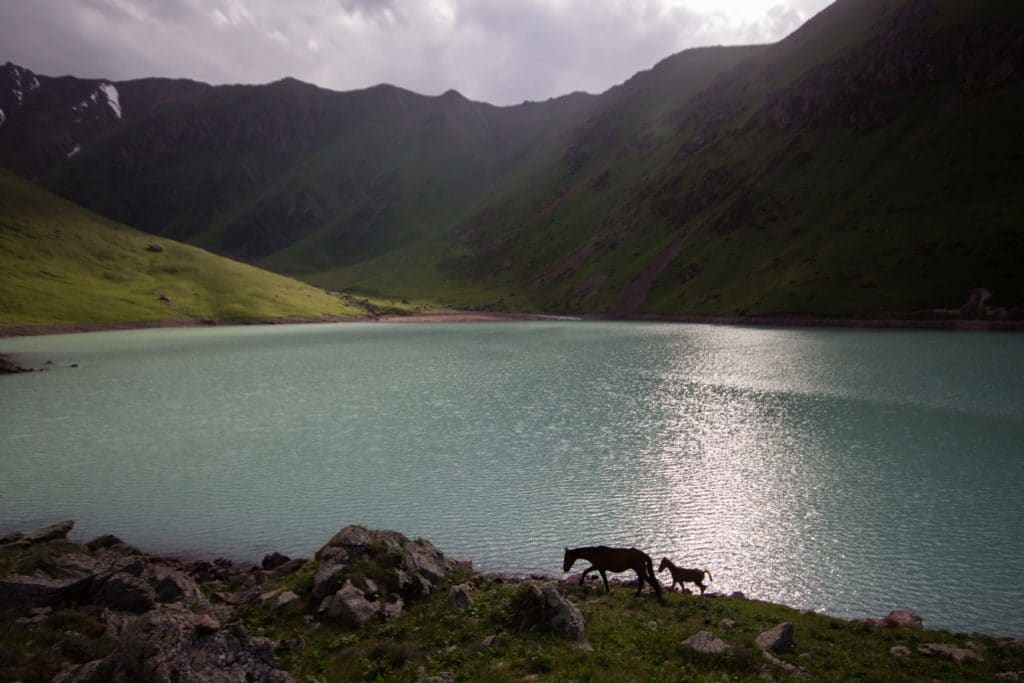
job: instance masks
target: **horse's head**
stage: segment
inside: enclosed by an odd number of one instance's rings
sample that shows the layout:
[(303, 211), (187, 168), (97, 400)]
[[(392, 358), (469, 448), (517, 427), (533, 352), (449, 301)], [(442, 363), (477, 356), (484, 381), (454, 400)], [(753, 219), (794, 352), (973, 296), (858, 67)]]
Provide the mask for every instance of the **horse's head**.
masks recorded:
[(663, 557), (661, 561), (660, 565), (657, 571), (661, 572), (670, 567), (671, 563), (667, 557)]
[(573, 551), (567, 547), (565, 547), (565, 552), (563, 562), (563, 571), (568, 572), (571, 568), (577, 559)]

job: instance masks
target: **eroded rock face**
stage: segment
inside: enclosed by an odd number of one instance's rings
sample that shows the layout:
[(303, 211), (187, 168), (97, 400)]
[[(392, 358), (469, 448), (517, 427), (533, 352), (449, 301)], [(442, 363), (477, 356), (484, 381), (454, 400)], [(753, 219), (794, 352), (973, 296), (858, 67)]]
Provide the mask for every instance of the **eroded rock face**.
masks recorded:
[(923, 621), (921, 617), (912, 611), (906, 610), (896, 610), (889, 613), (883, 620), (884, 626), (892, 628), (899, 627), (905, 627), (919, 629), (923, 629)]
[(239, 683), (245, 681), (268, 683), (289, 683), (294, 680), (290, 675), (275, 668), (273, 644), (268, 638), (250, 638), (239, 623), (216, 629), (205, 628), (197, 616), (185, 610), (164, 607), (151, 611), (127, 624), (116, 650), (108, 657), (64, 673), (56, 679), (62, 683), (85, 683), (141, 681), (147, 683), (161, 683), (173, 681), (203, 681), (209, 683)]

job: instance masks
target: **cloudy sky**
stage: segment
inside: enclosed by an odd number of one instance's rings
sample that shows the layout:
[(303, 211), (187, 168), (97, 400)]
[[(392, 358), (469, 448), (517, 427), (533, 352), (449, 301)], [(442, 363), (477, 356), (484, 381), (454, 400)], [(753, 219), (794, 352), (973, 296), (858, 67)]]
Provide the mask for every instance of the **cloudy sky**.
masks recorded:
[(706, 45), (772, 42), (783, 38), (831, 0), (0, 0), (0, 62), (13, 61), (42, 74), (125, 79), (147, 76), (186, 77), (213, 83), (262, 83), (289, 76), (341, 91), (387, 82), (424, 94), (438, 94), (452, 87), (472, 99), (501, 104), (544, 99), (576, 90), (600, 92), (684, 48)]

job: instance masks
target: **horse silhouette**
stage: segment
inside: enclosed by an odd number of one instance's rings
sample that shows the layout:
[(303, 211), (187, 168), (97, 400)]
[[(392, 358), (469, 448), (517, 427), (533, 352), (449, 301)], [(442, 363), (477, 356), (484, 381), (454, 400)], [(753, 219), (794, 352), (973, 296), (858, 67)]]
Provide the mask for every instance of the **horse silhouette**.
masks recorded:
[(563, 571), (568, 572), (577, 560), (585, 560), (592, 565), (583, 572), (579, 582), (582, 586), (587, 575), (594, 571), (599, 572), (607, 592), (611, 592), (605, 572), (609, 571), (618, 573), (633, 570), (637, 575), (637, 589), (636, 596), (640, 596), (645, 582), (649, 583), (660, 600), (662, 598), (661, 586), (654, 573), (652, 560), (647, 554), (635, 548), (613, 548), (605, 546), (591, 546), (593, 547), (565, 548)]
[(659, 573), (668, 568), (673, 578), (672, 588), (673, 590), (677, 582), (684, 592), (688, 592), (683, 585), (684, 582), (691, 582), (697, 585), (702, 596), (707, 588), (703, 583), (703, 577), (706, 573), (710, 582), (713, 578), (708, 570), (696, 568), (680, 568), (673, 564), (667, 557), (663, 557), (658, 570)]

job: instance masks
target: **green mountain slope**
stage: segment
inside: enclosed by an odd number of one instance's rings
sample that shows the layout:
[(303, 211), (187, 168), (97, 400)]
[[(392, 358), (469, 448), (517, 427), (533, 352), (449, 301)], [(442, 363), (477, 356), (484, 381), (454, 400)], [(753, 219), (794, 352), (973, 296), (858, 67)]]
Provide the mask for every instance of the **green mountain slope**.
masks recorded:
[[(6, 172), (0, 171), (0, 325), (123, 322), (206, 319), (231, 320), (359, 315), (363, 312), (316, 288), (173, 241), (148, 235), (92, 214)], [(149, 251), (151, 244), (158, 244), (164, 251)]]
[[(1024, 253), (1024, 130), (1018, 122), (1024, 95), (1024, 5), (1014, 0), (838, 0), (790, 36), (774, 45), (706, 48), (682, 52), (597, 97), (579, 94), (507, 108), (471, 102), (454, 92), (429, 98), (388, 86), (338, 94), (289, 79), (264, 86), (222, 86), (154, 80), (117, 84), (36, 77), (13, 64), (0, 71), (0, 104), (11, 107), (3, 92), (5, 77), (23, 94), (0, 130), (0, 162), (23, 173), (39, 172), (48, 187), (107, 216), (326, 287), (462, 306), (593, 314), (953, 317), (961, 315), (1024, 318), (1024, 276), (1017, 264)], [(33, 135), (88, 92), (91, 116), (62, 125), (60, 135)], [(980, 289), (992, 293), (986, 308), (961, 306)], [(117, 112), (108, 93), (120, 92)]]
[(992, 291), (991, 305), (1019, 317), (1024, 299), (1024, 278), (1015, 264), (1024, 253), (1024, 130), (1017, 123), (1024, 94), (1024, 24), (1019, 4), (996, 0), (966, 4), (949, 2), (841, 0), (784, 41), (755, 52), (681, 107), (643, 125), (614, 156), (607, 156), (608, 127), (596, 116), (581, 137), (587, 144), (562, 160), (564, 176), (546, 191), (506, 196), (506, 217), (475, 233), (468, 255), (448, 263), (448, 273), (492, 284), (495, 300), (514, 287), (518, 302), (549, 310), (622, 314), (773, 315), (942, 315), (956, 313), (975, 287)]

